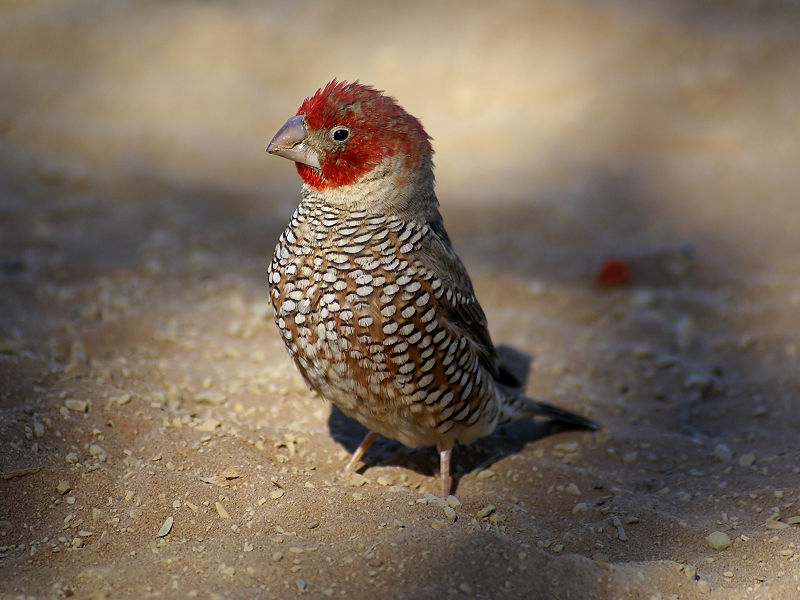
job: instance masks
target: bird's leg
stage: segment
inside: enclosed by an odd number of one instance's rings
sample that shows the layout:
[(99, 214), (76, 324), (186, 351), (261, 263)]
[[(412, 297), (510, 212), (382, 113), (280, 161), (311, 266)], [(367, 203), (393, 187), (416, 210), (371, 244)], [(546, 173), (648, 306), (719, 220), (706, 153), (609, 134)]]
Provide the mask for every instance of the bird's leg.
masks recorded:
[(364, 438), (349, 460), (343, 471), (343, 475), (347, 476), (353, 473), (358, 463), (376, 438), (378, 434), (372, 431), (368, 431), (367, 435)]
[(451, 486), (450, 463), (452, 448), (445, 448), (437, 444), (437, 449), (439, 453), (440, 459), (441, 492), (444, 497), (450, 495)]

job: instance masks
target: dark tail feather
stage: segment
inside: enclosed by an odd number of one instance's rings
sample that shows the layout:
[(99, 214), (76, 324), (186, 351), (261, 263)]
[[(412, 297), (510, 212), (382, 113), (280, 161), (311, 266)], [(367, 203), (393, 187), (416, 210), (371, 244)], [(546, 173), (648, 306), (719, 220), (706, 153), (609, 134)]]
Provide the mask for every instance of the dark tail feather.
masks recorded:
[(588, 419), (577, 414), (544, 402), (526, 398), (526, 411), (530, 413), (530, 416), (537, 415), (546, 416), (565, 423), (579, 427), (590, 429), (599, 429), (599, 425)]
[(498, 423), (502, 424), (539, 415), (548, 417), (577, 427), (595, 430), (599, 429), (599, 425), (590, 420), (575, 413), (541, 401), (536, 400), (520, 394), (515, 390), (498, 384), (497, 389), (501, 393), (500, 412)]

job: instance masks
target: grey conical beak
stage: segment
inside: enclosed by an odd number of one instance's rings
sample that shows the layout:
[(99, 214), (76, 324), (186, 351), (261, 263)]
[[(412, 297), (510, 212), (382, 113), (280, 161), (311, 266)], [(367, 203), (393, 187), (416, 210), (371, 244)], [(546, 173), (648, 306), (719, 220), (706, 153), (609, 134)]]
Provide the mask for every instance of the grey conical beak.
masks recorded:
[(306, 144), (308, 133), (303, 123), (304, 115), (298, 115), (289, 119), (278, 131), (268, 145), (266, 152), (279, 156), (316, 168), (321, 168), (318, 153)]

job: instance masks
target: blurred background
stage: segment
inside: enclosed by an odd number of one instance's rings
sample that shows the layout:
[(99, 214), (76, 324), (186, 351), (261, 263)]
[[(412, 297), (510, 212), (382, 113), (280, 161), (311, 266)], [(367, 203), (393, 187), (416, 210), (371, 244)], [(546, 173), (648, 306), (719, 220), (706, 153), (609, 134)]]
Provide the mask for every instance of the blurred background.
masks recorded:
[(367, 82), (395, 95), (410, 112), (421, 117), (437, 143), (440, 184), (472, 190), (478, 181), (502, 196), (533, 193), (517, 180), (531, 181), (566, 162), (615, 169), (630, 161), (666, 162), (665, 154), (715, 152), (718, 160), (771, 153), (778, 161), (791, 151), (797, 116), (795, 15), (792, 3), (736, 2), (502, 2), (488, 10), (482, 3), (408, 2), (400, 9), (390, 2), (80, 2), (11, 2), (3, 6), (2, 127), (4, 142), (62, 163), (105, 172), (147, 170), (174, 177), (205, 181), (229, 180), (256, 187), (286, 169), (256, 152), (303, 98), (334, 77)]
[[(794, 34), (799, 12), (791, 2), (588, 2), (501, 2), (489, 9), (479, 2), (408, 2), (401, 9), (391, 2), (13, 2), (2, 5), (0, 139), (5, 162), (26, 161), (45, 179), (132, 178), (167, 181), (183, 187), (224, 189), (247, 198), (246, 204), (273, 205), (282, 216), (290, 210), (297, 181), (287, 164), (263, 155), (266, 142), (303, 99), (332, 78), (363, 81), (389, 92), (422, 121), (435, 141), (437, 176), (446, 218), (457, 219), (461, 205), (552, 204), (568, 220), (572, 211), (591, 214), (586, 233), (605, 250), (623, 245), (619, 237), (653, 236), (677, 221), (687, 234), (722, 236), (728, 209), (740, 215), (752, 201), (768, 202), (761, 210), (778, 212), (786, 208), (774, 196), (787, 197), (796, 182), (798, 107), (798, 40)], [(767, 226), (798, 226), (796, 210)], [(746, 218), (752, 235), (767, 234)]]
[[(660, 571), (659, 560), (695, 562), (720, 596), (767, 576), (790, 598), (795, 584), (782, 586), (763, 520), (777, 499), (797, 496), (800, 303), (800, 4), (788, 1), (593, 0), (479, 1), (174, 1), (42, 0), (0, 2), (0, 456), (3, 468), (0, 534), (19, 583), (12, 591), (91, 588), (92, 577), (71, 577), (78, 557), (33, 558), (36, 546), (73, 547), (74, 533), (59, 542), (66, 512), (53, 492), (60, 479), (84, 482), (76, 507), (103, 507), (97, 532), (118, 515), (92, 565), (127, 560), (129, 545), (146, 547), (175, 497), (206, 493), (212, 516), (216, 493), (163, 467), (159, 457), (196, 469), (181, 454), (186, 443), (221, 445), (227, 452), (203, 454), (203, 472), (235, 464), (257, 484), (255, 491), (226, 492), (231, 514), (247, 510), (271, 525), (306, 518), (314, 498), (290, 493), (304, 484), (295, 454), (276, 456), (295, 445), (314, 460), (316, 478), (333, 478), (342, 458), (330, 435), (326, 405), (310, 397), (290, 366), (267, 312), (265, 270), (275, 242), (299, 199), (300, 181), (291, 163), (265, 154), (267, 142), (304, 99), (333, 78), (369, 83), (395, 97), (433, 136), (438, 194), (445, 222), (486, 310), (493, 336), (534, 359), (529, 391), (603, 422), (607, 433), (566, 456), (537, 430), (491, 437), (456, 457), (467, 513), (491, 501), (516, 527), (470, 549), (476, 562), (507, 569), (493, 549), (557, 542), (570, 553), (648, 571), (644, 590), (689, 594)], [(331, 487), (337, 502), (308, 541), (323, 547), (313, 568), (322, 573), (369, 535), (357, 529), (362, 510), (377, 519), (384, 509), (382, 488), (366, 487), (356, 509), (349, 490)], [(604, 513), (572, 510), (575, 499), (525, 479), (541, 465), (559, 488), (571, 477), (585, 491), (627, 488), (630, 494), (604, 497), (605, 509), (633, 515), (640, 534), (621, 544)], [(755, 539), (739, 563), (704, 562), (706, 532), (720, 527)], [(431, 469), (412, 470), (403, 456), (381, 473), (415, 489), (425, 489)], [(448, 581), (447, 554), (420, 567), (428, 586)], [(103, 483), (91, 483), (92, 443), (109, 453)], [(206, 536), (205, 522), (190, 526), (176, 507), (176, 536)], [(252, 508), (279, 475), (287, 498)], [(427, 549), (432, 528), (406, 513), (406, 525)], [(128, 491), (135, 484), (146, 522), (131, 520)], [(532, 549), (530, 571), (561, 572)], [(147, 478), (123, 451), (141, 454), (158, 478)], [(295, 582), (285, 561), (262, 580)], [(79, 416), (64, 401), (91, 398), (96, 405)], [(626, 276), (603, 278), (602, 264), (623, 264)], [(213, 562), (214, 590), (227, 591), (225, 575)], [(469, 545), (466, 512), (452, 534)], [(330, 515), (342, 517), (337, 534), (324, 538)], [(471, 473), (488, 464), (500, 475), (477, 480)], [(393, 457), (398, 446), (383, 441), (374, 456)], [(222, 534), (209, 554), (230, 556)], [(369, 580), (382, 589), (395, 589), (388, 575)], [(601, 594), (589, 576), (575, 589)], [(274, 547), (248, 555), (266, 565)], [(750, 500), (723, 496), (728, 482)], [(130, 576), (130, 597), (141, 597), (140, 581)], [(69, 451), (83, 462), (65, 464)]]

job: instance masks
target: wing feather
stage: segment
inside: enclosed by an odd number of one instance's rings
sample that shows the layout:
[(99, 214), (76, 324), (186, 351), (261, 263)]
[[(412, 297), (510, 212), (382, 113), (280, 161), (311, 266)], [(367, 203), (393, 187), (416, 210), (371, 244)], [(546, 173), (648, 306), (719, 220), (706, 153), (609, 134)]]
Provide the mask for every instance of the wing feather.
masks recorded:
[(499, 359), (489, 333), (486, 316), (477, 299), (469, 276), (463, 264), (455, 252), (439, 217), (430, 224), (430, 233), (422, 242), (422, 247), (418, 257), (424, 268), (432, 272), (441, 281), (444, 291), (436, 300), (439, 319), (448, 323), (454, 334), (466, 338), (470, 348), (477, 356), (481, 365), (497, 380), (501, 375)]

